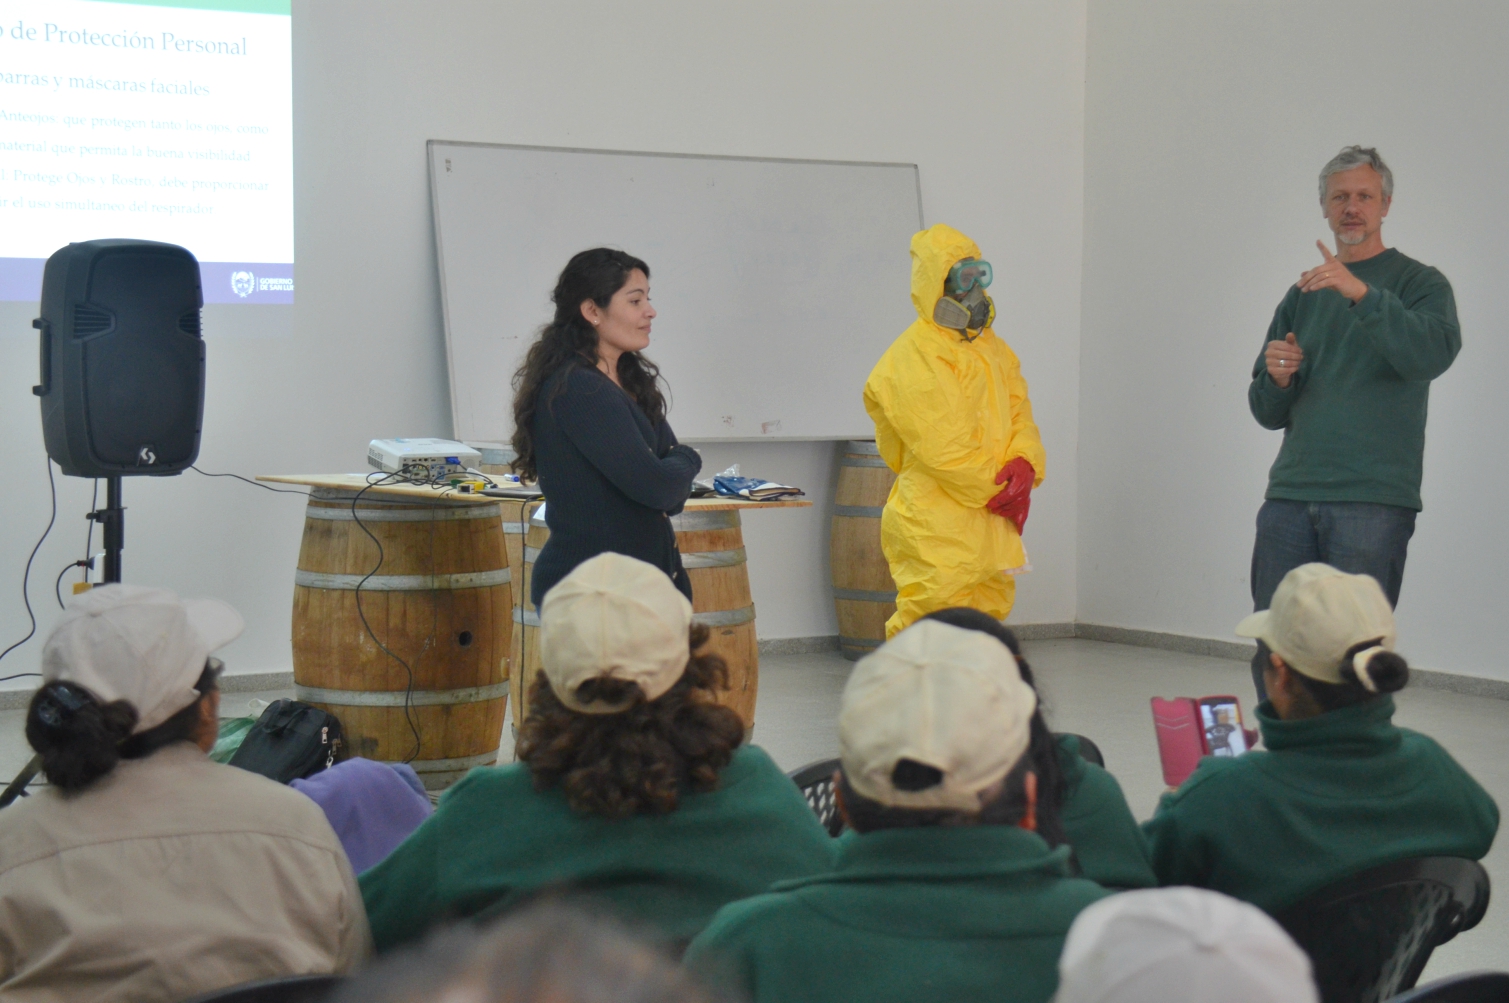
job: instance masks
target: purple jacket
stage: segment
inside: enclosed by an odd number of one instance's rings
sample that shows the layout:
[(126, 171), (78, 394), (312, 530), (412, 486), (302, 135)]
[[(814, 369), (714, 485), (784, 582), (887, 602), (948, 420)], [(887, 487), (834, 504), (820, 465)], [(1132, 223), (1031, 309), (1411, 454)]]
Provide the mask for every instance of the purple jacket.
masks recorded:
[(390, 764), (354, 757), (304, 779), (295, 779), (289, 785), (312, 799), (320, 806), (345, 850), (353, 870), (359, 873), (379, 863), (433, 812), (433, 807), (412, 769), (404, 764)]

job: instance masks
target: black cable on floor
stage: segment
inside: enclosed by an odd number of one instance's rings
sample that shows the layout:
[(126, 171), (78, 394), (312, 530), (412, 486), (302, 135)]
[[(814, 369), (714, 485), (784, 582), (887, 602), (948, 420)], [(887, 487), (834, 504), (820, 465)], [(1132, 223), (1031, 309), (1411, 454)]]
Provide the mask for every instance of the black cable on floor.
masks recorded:
[[(46, 460), (47, 471), (51, 495), (51, 509), (49, 521), (43, 533), (32, 550), (25, 565), (22, 584), (24, 605), (30, 621), (30, 629), (24, 637), (0, 652), (0, 660), (17, 648), (29, 641), (36, 634), (37, 620), (29, 600), (29, 575), (34, 559), (51, 530), (55, 522), (57, 511), (56, 487), (50, 455)], [(0, 678), (0, 682), (25, 676), (41, 676), (38, 672), (26, 672)]]

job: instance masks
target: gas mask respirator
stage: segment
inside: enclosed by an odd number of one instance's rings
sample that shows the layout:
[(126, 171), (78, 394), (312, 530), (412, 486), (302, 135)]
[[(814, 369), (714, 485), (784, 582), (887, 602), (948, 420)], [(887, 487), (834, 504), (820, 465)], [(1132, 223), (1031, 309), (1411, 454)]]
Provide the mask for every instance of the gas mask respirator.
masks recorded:
[(990, 325), (995, 313), (993, 302), (985, 293), (993, 278), (992, 268), (989, 262), (967, 259), (958, 263), (951, 269), (945, 282), (945, 295), (937, 301), (933, 314), (933, 321), (943, 327), (963, 332), (972, 330), (977, 332)]

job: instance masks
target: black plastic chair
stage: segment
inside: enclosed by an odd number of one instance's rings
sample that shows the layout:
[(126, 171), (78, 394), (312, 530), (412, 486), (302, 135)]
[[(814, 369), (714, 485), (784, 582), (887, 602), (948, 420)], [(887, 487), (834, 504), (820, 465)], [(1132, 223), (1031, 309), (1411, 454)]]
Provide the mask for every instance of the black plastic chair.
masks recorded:
[(1414, 986), (1435, 948), (1480, 922), (1489, 904), (1490, 884), (1487, 872), (1475, 861), (1451, 857), (1425, 857), (1394, 862), (1352, 875), (1317, 892), (1278, 916), (1278, 921), (1310, 956), (1323, 1003), (1378, 1003)]
[(799, 789), (830, 836), (837, 837), (843, 831), (844, 823), (837, 806), (833, 781), (834, 773), (839, 769), (840, 763), (838, 759), (827, 759), (814, 762), (788, 774)]
[(1087, 761), (1103, 768), (1105, 765), (1103, 756), (1098, 746), (1085, 736), (1072, 733), (1055, 733), (1059, 736), (1067, 735), (1078, 740), (1080, 757)]
[(1503, 1003), (1509, 999), (1509, 972), (1480, 971), (1460, 974), (1441, 979), (1394, 997), (1389, 1003)]
[(342, 975), (306, 975), (264, 980), (230, 987), (194, 997), (184, 1003), (323, 1003), (331, 997), (344, 980)]

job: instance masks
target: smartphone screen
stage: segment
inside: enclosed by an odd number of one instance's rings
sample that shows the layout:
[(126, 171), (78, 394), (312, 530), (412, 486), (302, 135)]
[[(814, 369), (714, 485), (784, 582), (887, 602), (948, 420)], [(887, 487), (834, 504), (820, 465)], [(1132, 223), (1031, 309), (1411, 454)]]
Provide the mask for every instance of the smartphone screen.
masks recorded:
[(1239, 703), (1235, 697), (1206, 697), (1199, 701), (1201, 721), (1210, 755), (1220, 757), (1233, 757), (1248, 751), (1242, 725)]

